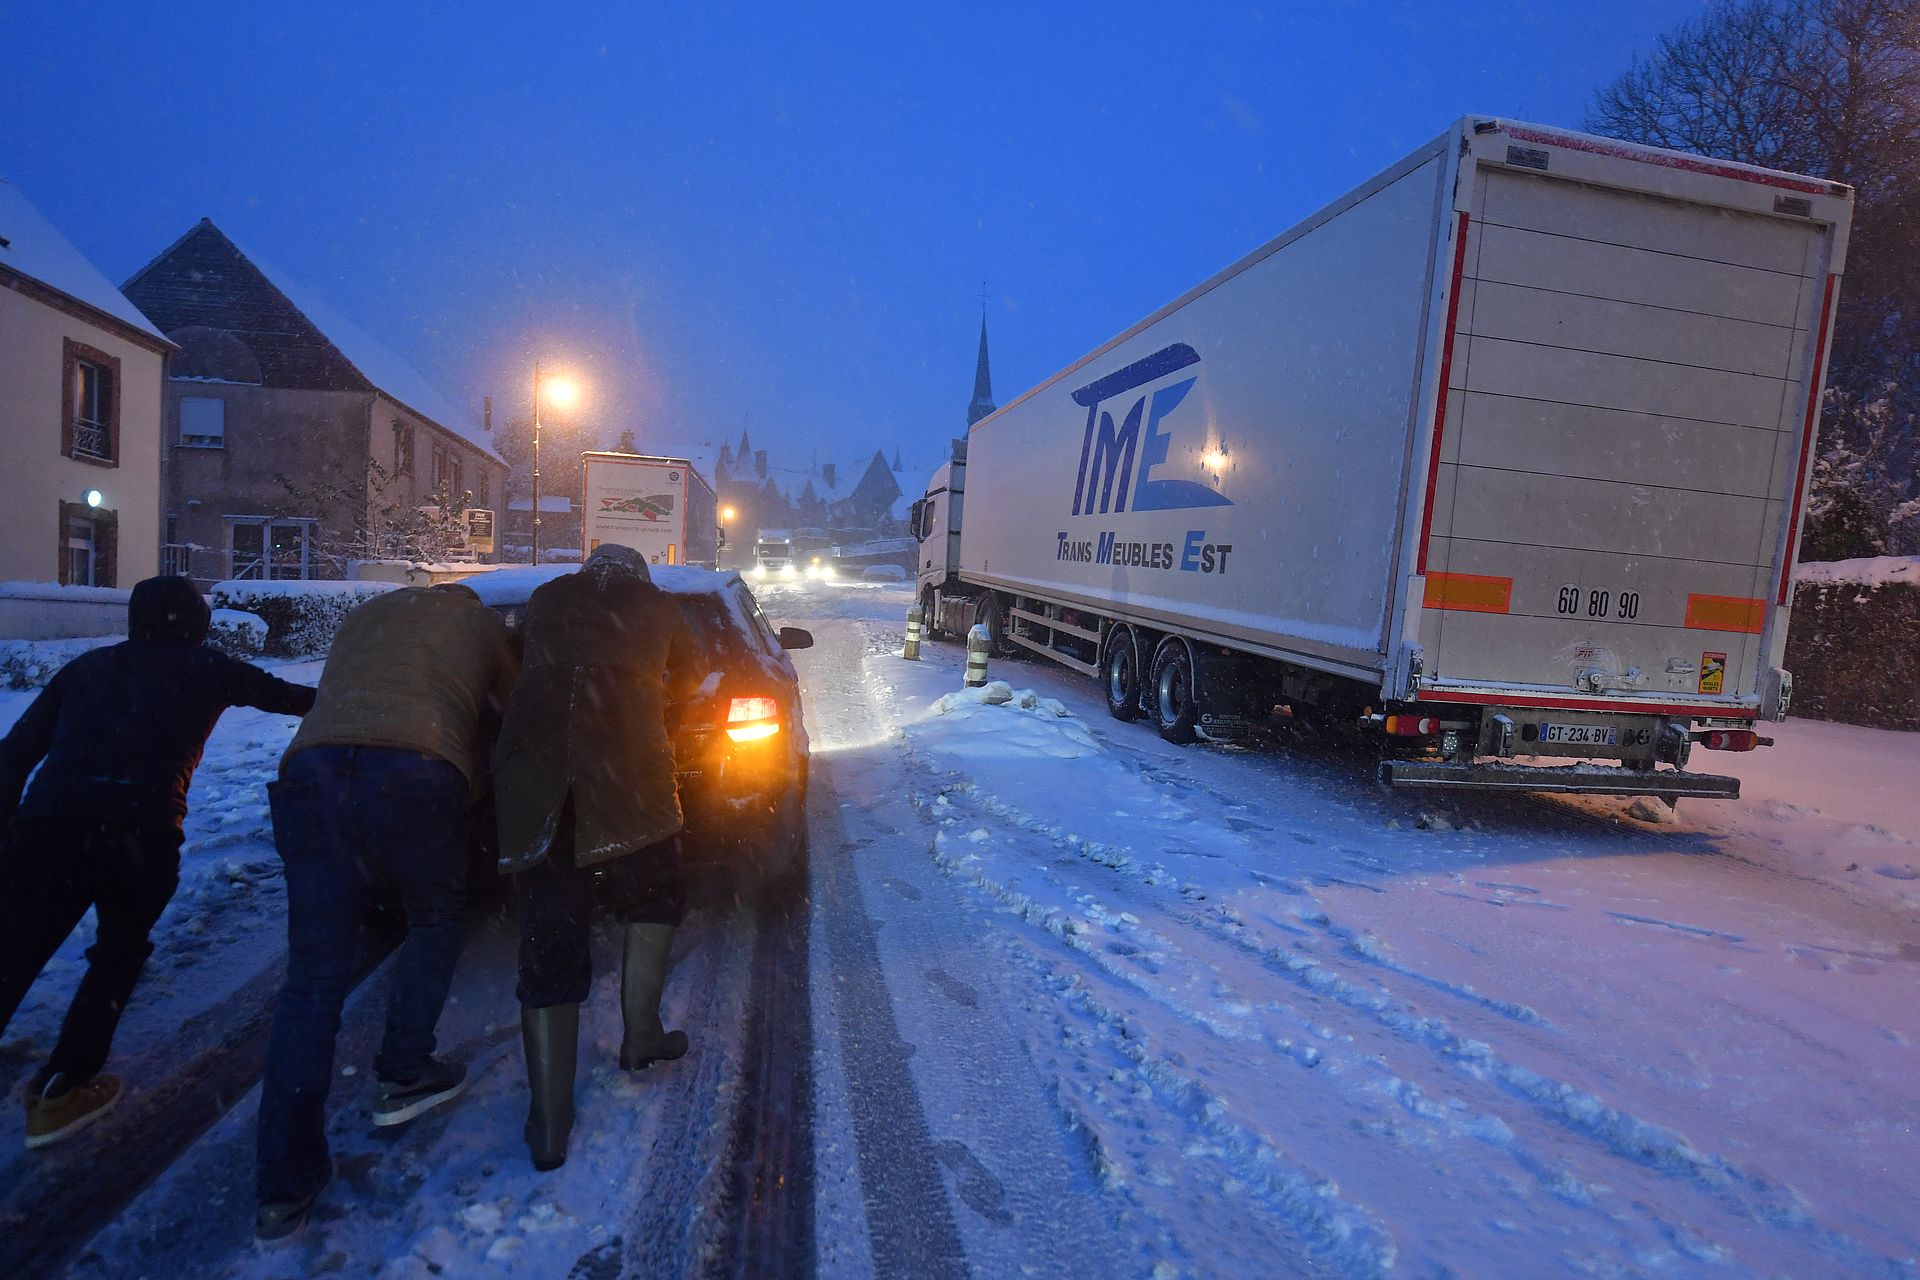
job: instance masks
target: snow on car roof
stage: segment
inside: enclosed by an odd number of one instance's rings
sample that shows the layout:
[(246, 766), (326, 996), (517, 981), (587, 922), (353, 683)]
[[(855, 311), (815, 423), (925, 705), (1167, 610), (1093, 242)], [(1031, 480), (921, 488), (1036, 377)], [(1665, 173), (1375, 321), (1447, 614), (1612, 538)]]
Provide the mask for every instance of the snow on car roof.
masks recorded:
[[(515, 566), (477, 574), (462, 580), (462, 585), (470, 587), (490, 606), (524, 604), (540, 585), (580, 570), (579, 564)], [(722, 572), (683, 566), (655, 566), (651, 569), (652, 581), (665, 591), (678, 595), (701, 595), (718, 593), (730, 582), (739, 582), (739, 573), (730, 570)]]

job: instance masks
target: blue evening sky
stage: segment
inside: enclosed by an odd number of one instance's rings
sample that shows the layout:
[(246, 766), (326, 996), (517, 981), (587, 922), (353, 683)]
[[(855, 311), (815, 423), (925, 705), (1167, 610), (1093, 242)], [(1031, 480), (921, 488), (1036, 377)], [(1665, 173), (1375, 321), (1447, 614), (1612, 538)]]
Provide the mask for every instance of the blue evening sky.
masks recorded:
[(7, 75), (0, 79), (0, 170), (115, 281), (123, 280), (205, 214), (413, 361), (458, 402), (523, 413), (531, 357), (580, 369), (591, 387), (582, 409), (608, 439), (630, 425), (643, 448), (671, 453), (751, 429), (786, 464), (861, 456), (878, 444), (930, 462), (965, 425), (984, 279), (996, 394), (1003, 403), (1473, 111), (1577, 126), (1595, 89), (1700, 7), (1698, 0), (1506, 0), (1477, 4), (553, 4), (0, 3)]

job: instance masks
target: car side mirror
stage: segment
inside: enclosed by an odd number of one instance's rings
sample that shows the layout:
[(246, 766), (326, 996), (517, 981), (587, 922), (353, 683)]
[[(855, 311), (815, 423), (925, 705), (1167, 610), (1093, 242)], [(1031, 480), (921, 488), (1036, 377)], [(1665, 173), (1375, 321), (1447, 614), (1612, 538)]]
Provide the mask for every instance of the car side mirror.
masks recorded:
[(811, 648), (815, 642), (810, 630), (794, 627), (780, 627), (778, 633), (778, 640), (783, 650), (798, 650)]

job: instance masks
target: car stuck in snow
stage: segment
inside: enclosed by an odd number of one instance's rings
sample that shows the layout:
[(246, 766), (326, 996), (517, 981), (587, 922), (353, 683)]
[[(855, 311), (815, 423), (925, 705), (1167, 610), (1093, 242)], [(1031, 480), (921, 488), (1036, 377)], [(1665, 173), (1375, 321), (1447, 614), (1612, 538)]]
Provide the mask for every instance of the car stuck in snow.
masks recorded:
[[(812, 646), (812, 635), (804, 629), (772, 626), (737, 573), (657, 565), (652, 580), (674, 598), (711, 668), (692, 698), (669, 709), (688, 862), (705, 889), (720, 893), (736, 892), (755, 882), (778, 895), (801, 891), (807, 874), (805, 810), (809, 749), (796, 672), (787, 652)], [(517, 637), (530, 596), (544, 583), (578, 570), (571, 566), (517, 568), (479, 575), (466, 581)]]

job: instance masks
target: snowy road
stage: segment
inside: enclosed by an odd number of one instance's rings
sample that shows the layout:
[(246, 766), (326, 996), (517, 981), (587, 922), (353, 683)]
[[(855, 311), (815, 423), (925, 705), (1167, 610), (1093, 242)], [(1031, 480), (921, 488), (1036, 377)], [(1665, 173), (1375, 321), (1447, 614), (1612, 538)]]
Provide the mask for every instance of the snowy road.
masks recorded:
[[(1791, 722), (1775, 752), (1735, 759), (1748, 799), (1686, 807), (1673, 825), (1628, 822), (1621, 802), (1415, 796), (1379, 790), (1363, 757), (1325, 748), (1265, 753), (1167, 746), (1145, 728), (1113, 723), (1091, 684), (1038, 664), (996, 664), (1031, 706), (958, 698), (959, 649), (933, 644), (919, 665), (897, 658), (903, 590), (763, 590), (773, 620), (812, 627), (818, 646), (798, 654), (813, 741), (813, 903), (790, 930), (747, 909), (697, 915), (678, 941), (667, 1012), (695, 1041), (689, 1059), (635, 1078), (619, 1072), (610, 955), (587, 1013), (575, 1155), (558, 1175), (534, 1176), (518, 1139), (524, 1109), (507, 920), (478, 921), (441, 1038), (474, 1065), (475, 1088), (456, 1108), (395, 1133), (366, 1124), (364, 1073), (383, 987), (377, 974), (350, 1007), (333, 1127), (343, 1178), (298, 1249), (264, 1258), (246, 1248), (252, 1097), (242, 1100), (81, 1254), (73, 1275), (635, 1276), (660, 1274), (1318, 1276), (1915, 1276), (1920, 1232), (1911, 1194), (1920, 1141), (1916, 963), (1920, 961), (1920, 747), (1911, 736)], [(162, 964), (128, 1016), (130, 1055), (163, 1052), (165, 1020), (222, 1004), (235, 976), (267, 962), (279, 901), (266, 887), (246, 892), (250, 925), (222, 924), (194, 965)], [(262, 818), (230, 769), (195, 783), (209, 832), (240, 811), (238, 857), (262, 860)], [(178, 910), (162, 924), (161, 960), (209, 928)], [(758, 1130), (780, 1082), (812, 1101)], [(226, 902), (217, 845), (188, 878)], [(208, 765), (272, 752), (218, 739)], [(5, 1046), (21, 1060), (36, 1022)], [(207, 779), (234, 792), (204, 806)]]
[[(1093, 687), (1065, 673), (1015, 662), (995, 673), (1041, 696), (1034, 708), (936, 700), (959, 686), (959, 650), (938, 644), (918, 667), (898, 660), (896, 607), (854, 627), (817, 620), (812, 686), (817, 778), (833, 780), (845, 835), (816, 825), (816, 1014), (823, 1063), (819, 1108), (822, 1259), (831, 1273), (943, 1274), (959, 1249), (975, 1273), (1448, 1275), (1911, 1275), (1920, 1236), (1910, 1177), (1920, 1151), (1915, 960), (1914, 746), (1905, 736), (1791, 725), (1740, 805), (1694, 805), (1671, 827), (1620, 821), (1621, 803), (1415, 797), (1375, 788), (1367, 761), (1320, 749), (1267, 754), (1169, 747), (1143, 728), (1111, 722)], [(872, 956), (832, 948), (836, 918), (864, 911), (875, 926)], [(898, 1027), (905, 1064), (867, 1061), (890, 1027)], [(887, 1019), (871, 1013), (874, 958), (886, 988)]]

